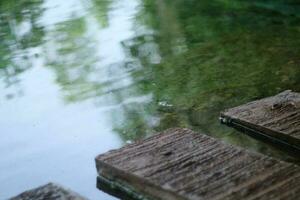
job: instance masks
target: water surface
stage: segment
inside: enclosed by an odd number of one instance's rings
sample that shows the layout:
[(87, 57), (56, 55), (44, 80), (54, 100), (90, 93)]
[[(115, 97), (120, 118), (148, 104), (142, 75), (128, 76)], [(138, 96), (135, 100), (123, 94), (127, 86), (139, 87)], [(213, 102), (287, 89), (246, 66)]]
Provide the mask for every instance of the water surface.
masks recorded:
[(94, 157), (98, 154), (171, 127), (188, 127), (223, 140), (223, 141), (285, 160), (298, 162), (296, 158), (289, 157), (284, 153), (233, 130), (220, 125), (218, 121), (219, 112), (224, 109), (257, 99), (272, 95), (287, 89), (300, 91), (300, 4), (295, 0), (252, 1), (206, 0), (72, 0), (65, 1), (53, 0), (2, 0), (0, 4), (0, 114), (0, 199), (5, 199), (27, 189), (52, 181), (72, 189), (91, 199), (115, 199), (96, 189), (96, 173), (94, 165)]

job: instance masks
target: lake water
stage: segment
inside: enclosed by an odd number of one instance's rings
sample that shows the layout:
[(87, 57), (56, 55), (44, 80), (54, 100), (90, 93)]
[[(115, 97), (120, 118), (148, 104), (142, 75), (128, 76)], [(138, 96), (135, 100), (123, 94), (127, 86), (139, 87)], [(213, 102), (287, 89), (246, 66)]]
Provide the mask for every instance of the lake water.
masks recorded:
[(300, 3), (296, 0), (251, 1), (229, 0), (72, 0), (65, 1), (55, 0), (1, 0), (0, 5), (0, 193), (0, 199), (5, 199), (26, 190), (52, 181), (61, 184), (91, 199), (110, 200), (114, 198), (96, 189), (96, 174), (94, 157), (99, 154), (171, 127), (188, 127), (220, 139), (226, 142), (288, 161), (299, 162), (295, 159), (267, 145), (219, 124), (218, 117), (220, 111), (250, 101), (272, 95), (287, 89), (300, 91)]

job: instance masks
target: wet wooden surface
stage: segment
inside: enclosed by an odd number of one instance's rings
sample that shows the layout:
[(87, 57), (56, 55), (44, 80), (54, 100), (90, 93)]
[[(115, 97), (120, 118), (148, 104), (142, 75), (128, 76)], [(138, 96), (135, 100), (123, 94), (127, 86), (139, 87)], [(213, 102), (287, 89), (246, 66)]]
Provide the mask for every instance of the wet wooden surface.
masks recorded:
[(74, 192), (73, 192), (58, 185), (51, 183), (47, 184), (31, 190), (26, 191), (16, 196), (9, 199), (10, 200), (87, 200), (87, 199)]
[(260, 100), (255, 101), (233, 108), (221, 113), (221, 118), (222, 122), (232, 127), (253, 130), (253, 134), (261, 135), (262, 136), (268, 138), (274, 142), (284, 145), (289, 146), (293, 148), (300, 153), (300, 94), (290, 91), (285, 91), (277, 95), (267, 98)]
[(300, 167), (298, 166), (244, 150), (224, 143), (203, 134), (195, 133), (187, 129), (171, 129), (147, 139), (101, 155), (96, 158), (96, 165), (100, 179), (103, 178), (117, 184), (113, 185), (118, 188), (123, 188), (122, 191), (133, 191), (134, 193), (142, 194), (144, 198), (136, 198), (140, 199), (187, 200), (234, 199), (288, 199), (295, 200), (300, 198)]

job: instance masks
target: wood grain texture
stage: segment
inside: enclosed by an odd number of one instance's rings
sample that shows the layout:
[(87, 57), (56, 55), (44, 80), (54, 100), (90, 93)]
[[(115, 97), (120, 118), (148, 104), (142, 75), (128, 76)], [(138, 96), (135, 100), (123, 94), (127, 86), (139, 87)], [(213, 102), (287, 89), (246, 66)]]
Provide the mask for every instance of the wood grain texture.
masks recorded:
[(230, 126), (236, 127), (235, 126), (241, 125), (262, 133), (276, 140), (280, 140), (295, 147), (295, 148), (300, 149), (300, 94), (288, 90), (281, 93), (275, 96), (270, 97), (260, 100), (255, 101), (233, 108), (227, 110), (221, 113), (222, 122)]
[(51, 183), (47, 184), (31, 190), (26, 191), (16, 196), (9, 199), (10, 200), (88, 200), (76, 193), (66, 189), (58, 185)]
[(198, 134), (186, 129), (171, 129), (147, 139), (101, 155), (96, 158), (96, 165), (99, 175), (113, 181), (126, 186), (150, 199), (178, 200), (222, 199), (287, 199), (299, 199), (300, 193), (300, 169), (298, 166), (267, 157), (259, 154), (249, 152), (240, 148), (234, 147), (202, 134)]

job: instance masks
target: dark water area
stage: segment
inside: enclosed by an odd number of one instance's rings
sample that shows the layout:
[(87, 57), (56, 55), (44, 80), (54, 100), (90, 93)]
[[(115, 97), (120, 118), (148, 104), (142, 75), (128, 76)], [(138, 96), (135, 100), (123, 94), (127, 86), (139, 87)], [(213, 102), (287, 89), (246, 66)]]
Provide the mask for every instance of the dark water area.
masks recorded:
[(91, 199), (115, 199), (96, 189), (96, 172), (94, 164), (94, 157), (99, 154), (171, 127), (188, 127), (229, 143), (284, 160), (295, 162), (300, 162), (295, 158), (220, 124), (218, 118), (220, 111), (257, 99), (273, 95), (287, 89), (300, 92), (300, 3), (296, 0), (201, 0), (72, 0), (68, 1), (50, 0), (1, 0), (0, 5), (0, 155), (0, 199), (5, 199), (27, 189), (52, 181), (66, 186)]

